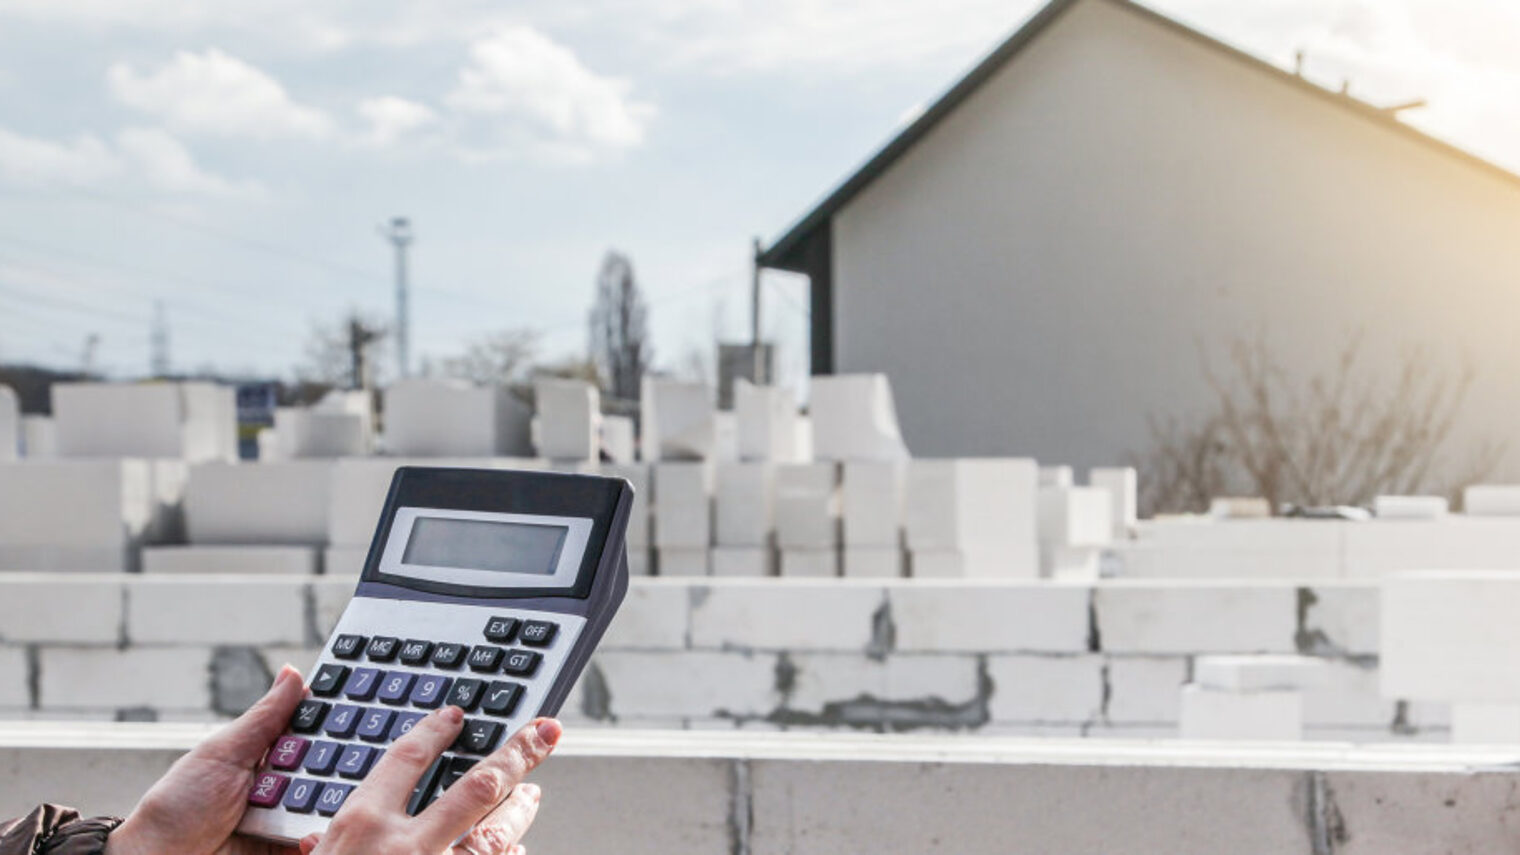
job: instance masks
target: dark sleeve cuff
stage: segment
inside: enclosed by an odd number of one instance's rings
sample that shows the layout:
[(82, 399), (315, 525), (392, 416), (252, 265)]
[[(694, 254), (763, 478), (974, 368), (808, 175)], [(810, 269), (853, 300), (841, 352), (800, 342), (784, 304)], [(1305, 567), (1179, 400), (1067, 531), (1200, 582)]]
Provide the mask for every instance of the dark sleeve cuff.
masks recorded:
[(38, 851), (40, 855), (100, 855), (104, 852), (108, 836), (124, 821), (117, 817), (95, 817), (97, 818), (77, 819), (60, 825), (51, 837), (45, 840)]

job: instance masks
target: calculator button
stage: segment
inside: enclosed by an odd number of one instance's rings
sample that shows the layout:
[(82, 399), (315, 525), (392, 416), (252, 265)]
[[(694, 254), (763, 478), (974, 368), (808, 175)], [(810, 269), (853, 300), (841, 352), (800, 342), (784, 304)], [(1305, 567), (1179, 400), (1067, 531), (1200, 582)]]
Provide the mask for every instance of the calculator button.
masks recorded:
[(397, 705), (406, 703), (409, 694), (416, 678), (415, 674), (391, 671), (385, 673), (381, 680), (377, 696), (380, 701), (387, 704)]
[(289, 787), (283, 801), (284, 807), (291, 812), (300, 813), (310, 813), (323, 786), (318, 782), (307, 779), (296, 779)]
[(360, 779), (368, 772), (376, 756), (375, 748), (363, 745), (351, 744), (344, 747), (337, 764), (337, 771), (340, 776), (351, 779)]
[(248, 803), (253, 806), (264, 808), (272, 808), (280, 804), (281, 799), (291, 779), (285, 776), (267, 772), (257, 775), (248, 797)]
[(448, 758), (439, 755), (418, 780), (407, 802), (406, 811), (408, 815), (414, 816), (422, 811), (431, 801), (436, 790), (439, 779), (448, 762)]
[(482, 711), (488, 714), (496, 716), (509, 716), (517, 705), (522, 693), (522, 685), (506, 682), (492, 682), (487, 689), (481, 707)]
[(387, 739), (395, 713), (386, 709), (368, 709), (362, 714), (356, 733), (360, 739), (371, 742), (383, 742)]
[(506, 652), (503, 648), (487, 646), (477, 646), (469, 653), (468, 664), (471, 670), (478, 672), (488, 673), (497, 671)]
[(438, 643), (435, 647), (432, 660), (434, 666), (445, 669), (455, 669), (460, 667), (464, 662), (469, 650), (468, 646), (455, 643)]
[(321, 794), (317, 797), (316, 808), (317, 814), (330, 817), (337, 813), (354, 787), (334, 782), (323, 783)]
[(311, 744), (310, 740), (293, 736), (281, 736), (270, 749), (268, 762), (271, 769), (286, 771), (293, 771), (299, 768)]
[(358, 657), (363, 651), (367, 641), (366, 636), (346, 634), (337, 636), (333, 643), (332, 652), (336, 658), (345, 659), (353, 659)]
[(369, 660), (377, 662), (389, 662), (395, 659), (399, 651), (400, 643), (399, 639), (392, 637), (380, 637), (376, 636), (370, 642), (367, 649), (367, 656)]
[(487, 640), (501, 644), (510, 643), (519, 623), (515, 618), (500, 616), (490, 618), (484, 630), (484, 635)]
[(484, 719), (471, 719), (464, 722), (463, 728), (454, 745), (456, 750), (479, 754), (485, 754), (493, 751), (504, 729), (502, 723)]
[(431, 709), (440, 706), (452, 683), (452, 678), (435, 675), (422, 675), (417, 678), (415, 686), (411, 692), (410, 703), (415, 706), (427, 709)]
[(387, 739), (392, 742), (409, 732), (424, 716), (423, 714), (402, 712), (397, 714)]
[(328, 716), (324, 730), (326, 734), (336, 738), (344, 739), (351, 738), (357, 726), (361, 711), (360, 707), (352, 705), (336, 705)]
[(485, 685), (484, 681), (478, 679), (463, 678), (456, 680), (448, 696), (446, 703), (459, 707), (465, 711), (472, 711), (479, 705)]
[(544, 621), (529, 621), (523, 624), (520, 634), (520, 642), (526, 645), (540, 647), (548, 646), (554, 638), (558, 628), (556, 624)]
[(356, 668), (348, 679), (344, 687), (343, 694), (349, 699), (359, 701), (370, 701), (374, 697), (382, 672), (377, 669), (363, 668)]
[(313, 694), (322, 697), (329, 697), (335, 695), (343, 685), (350, 673), (350, 668), (341, 664), (329, 663), (321, 666), (312, 680), (310, 687)]
[(448, 789), (479, 762), (477, 759), (459, 756), (447, 758), (447, 764), (439, 778), (438, 787), (440, 791)]
[(314, 733), (319, 729), (331, 705), (320, 701), (308, 699), (302, 701), (298, 706), (292, 718), (291, 729), (297, 733)]
[(504, 669), (507, 673), (524, 676), (531, 675), (536, 669), (541, 659), (541, 654), (533, 651), (514, 650), (507, 653)]
[(342, 747), (339, 743), (327, 741), (318, 741), (307, 751), (304, 767), (306, 771), (312, 774), (326, 776), (332, 774)]
[(399, 655), (400, 661), (404, 664), (412, 666), (421, 666), (426, 664), (433, 650), (433, 644), (429, 641), (410, 639), (402, 643)]

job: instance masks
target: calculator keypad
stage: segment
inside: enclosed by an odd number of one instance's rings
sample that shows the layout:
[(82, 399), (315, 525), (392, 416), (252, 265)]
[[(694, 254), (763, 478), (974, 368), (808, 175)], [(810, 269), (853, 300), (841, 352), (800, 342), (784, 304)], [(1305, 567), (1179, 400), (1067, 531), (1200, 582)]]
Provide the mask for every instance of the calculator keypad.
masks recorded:
[(406, 734), (430, 711), (451, 703), (467, 714), (456, 743), (419, 780), (408, 803), (408, 812), (419, 812), (541, 710), (548, 690), (585, 623), (579, 616), (533, 612), (509, 614), (479, 608), (479, 619), (461, 620), (476, 608), (357, 597), (350, 605), (311, 676), (311, 696), (298, 705), (287, 734), (276, 741), (248, 796), (251, 809), (243, 822), (247, 830), (292, 840), (322, 829), (393, 742)]

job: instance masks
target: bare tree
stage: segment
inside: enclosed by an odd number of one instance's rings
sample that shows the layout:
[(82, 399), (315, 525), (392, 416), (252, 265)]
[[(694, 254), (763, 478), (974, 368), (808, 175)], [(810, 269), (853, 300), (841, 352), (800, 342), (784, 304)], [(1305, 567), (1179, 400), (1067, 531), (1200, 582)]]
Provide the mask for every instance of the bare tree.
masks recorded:
[(525, 329), (510, 329), (488, 334), (470, 342), (461, 355), (441, 360), (440, 369), (442, 374), (485, 385), (508, 385), (520, 382), (526, 378), (538, 352), (539, 336), (536, 331)]
[(1130, 455), (1130, 463), (1137, 468), (1140, 492), (1138, 509), (1141, 517), (1151, 517), (1158, 513), (1195, 513), (1207, 510), (1213, 497), (1232, 493), (1231, 466), (1218, 417), (1211, 417), (1187, 426), (1174, 419), (1163, 422), (1153, 417), (1148, 420), (1152, 448), (1144, 455)]
[(616, 400), (635, 401), (640, 397), (641, 380), (651, 360), (652, 352), (647, 333), (647, 307), (636, 281), (631, 261), (622, 253), (610, 250), (605, 256), (597, 279), (595, 302), (590, 314), (590, 358), (605, 384), (604, 391)]
[(361, 388), (381, 382), (376, 375), (388, 345), (385, 323), (378, 317), (353, 309), (333, 323), (314, 322), (304, 349), (303, 359), (295, 368), (296, 379), (301, 383), (340, 387)]

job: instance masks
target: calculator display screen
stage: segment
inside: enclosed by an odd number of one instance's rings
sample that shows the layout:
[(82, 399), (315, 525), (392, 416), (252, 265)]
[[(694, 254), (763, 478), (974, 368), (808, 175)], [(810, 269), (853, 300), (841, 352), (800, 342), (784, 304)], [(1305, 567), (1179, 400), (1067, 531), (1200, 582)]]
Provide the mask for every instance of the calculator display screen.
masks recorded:
[(548, 576), (556, 572), (569, 529), (565, 526), (532, 524), (501, 521), (418, 516), (414, 522), (402, 558), (404, 564)]

